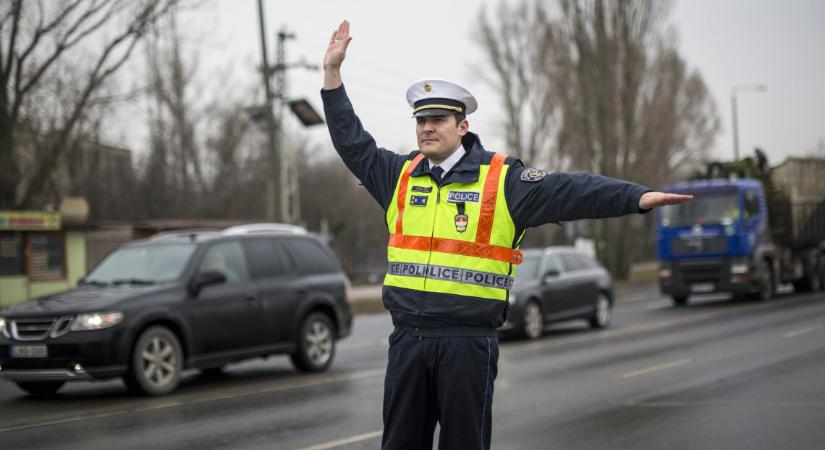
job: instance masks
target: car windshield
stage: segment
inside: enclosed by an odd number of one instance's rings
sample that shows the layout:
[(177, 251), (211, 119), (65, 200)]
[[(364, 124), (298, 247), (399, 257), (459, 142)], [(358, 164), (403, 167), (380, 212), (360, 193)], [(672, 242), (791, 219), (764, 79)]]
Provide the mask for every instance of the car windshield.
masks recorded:
[(83, 279), (82, 283), (103, 285), (116, 284), (152, 284), (173, 281), (179, 278), (196, 248), (195, 244), (185, 243), (177, 243), (173, 244), (157, 244), (123, 247), (110, 254)]
[(536, 279), (538, 278), (538, 271), (541, 259), (539, 254), (525, 254), (522, 263), (517, 266), (515, 280), (516, 283)]
[(716, 224), (729, 225), (737, 222), (740, 216), (738, 197), (733, 195), (698, 197), (692, 201), (679, 205), (671, 205), (663, 207), (661, 211), (661, 225), (665, 227), (685, 226), (697, 224), (703, 225), (708, 224)]

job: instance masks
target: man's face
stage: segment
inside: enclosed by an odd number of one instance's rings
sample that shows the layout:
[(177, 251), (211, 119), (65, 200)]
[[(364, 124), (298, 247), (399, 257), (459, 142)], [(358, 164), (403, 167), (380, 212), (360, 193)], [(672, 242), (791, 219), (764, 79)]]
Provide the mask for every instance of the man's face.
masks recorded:
[(447, 158), (459, 147), (461, 139), (468, 131), (469, 125), (466, 119), (457, 124), (455, 115), (445, 115), (416, 117), (416, 131), (419, 149), (424, 156), (430, 159), (437, 164), (443, 161)]

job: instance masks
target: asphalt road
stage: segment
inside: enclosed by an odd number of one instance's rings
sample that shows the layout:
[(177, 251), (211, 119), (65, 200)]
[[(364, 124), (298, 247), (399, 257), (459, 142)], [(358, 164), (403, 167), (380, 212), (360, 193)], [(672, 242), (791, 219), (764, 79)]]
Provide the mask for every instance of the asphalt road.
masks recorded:
[[(557, 326), (538, 341), (503, 340), (494, 403), (493, 449), (825, 449), (825, 294), (784, 294), (768, 302), (734, 302), (710, 296), (682, 308), (673, 308), (651, 288), (623, 295), (617, 306), (612, 328), (597, 333), (576, 322)], [(216, 379), (189, 372), (178, 392), (166, 398), (152, 399), (129, 396), (121, 382), (79, 383), (65, 386), (56, 399), (40, 400), (27, 397), (12, 384), (0, 379), (0, 446), (4, 449), (143, 449), (147, 448), (238, 449), (376, 449), (380, 445), (382, 384), (390, 323), (387, 314), (357, 316), (353, 336), (339, 343), (339, 352), (330, 372), (309, 376), (295, 373), (284, 356), (234, 365)]]

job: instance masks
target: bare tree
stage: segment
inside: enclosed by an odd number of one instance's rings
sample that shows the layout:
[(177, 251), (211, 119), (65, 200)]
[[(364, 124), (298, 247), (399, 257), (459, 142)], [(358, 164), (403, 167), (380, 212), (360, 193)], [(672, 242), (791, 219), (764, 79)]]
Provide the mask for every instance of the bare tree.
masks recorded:
[(153, 172), (148, 173), (152, 185), (151, 177), (163, 177), (165, 186), (167, 201), (178, 216), (191, 216), (195, 211), (197, 196), (205, 189), (200, 143), (196, 136), (199, 123), (204, 119), (203, 103), (198, 94), (196, 75), (198, 70), (197, 53), (183, 54), (178, 33), (176, 15), (174, 11), (168, 15), (168, 26), (150, 36), (146, 44), (146, 56), (148, 71), (151, 148), (155, 164), (162, 161), (164, 165), (153, 167)]
[[(541, 150), (557, 153), (543, 156), (542, 161), (560, 161), (572, 168), (630, 180), (655, 187), (691, 171), (706, 154), (718, 130), (719, 122), (714, 104), (698, 72), (689, 70), (673, 44), (664, 38), (663, 28), (670, 3), (653, 0), (630, 0), (618, 2), (598, 0), (561, 0), (553, 3), (538, 1), (511, 7), (502, 4), (496, 15), (496, 27), (483, 11), (481, 18), (485, 52), (496, 70), (495, 86), (502, 92), (504, 108), (508, 115), (535, 125), (547, 119), (540, 114), (559, 120), (552, 128), (539, 126), (528, 133), (544, 138), (549, 130), (553, 146), (547, 145)], [(641, 230), (651, 225), (635, 217), (593, 222), (592, 232), (597, 242), (596, 248), (600, 258), (615, 275), (624, 276), (630, 264), (650, 243), (632, 238), (628, 230)], [(515, 136), (508, 138), (508, 144), (529, 145), (530, 140)], [(543, 105), (523, 117), (525, 105), (539, 101)], [(511, 135), (524, 132), (509, 119), (507, 132)]]
[[(42, 193), (44, 185), (67, 150), (72, 138), (90, 105), (100, 100), (97, 96), (109, 78), (124, 65), (148, 29), (175, 4), (178, 0), (65, 0), (50, 2), (11, 0), (0, 5), (0, 165), (5, 169), (0, 181), (0, 208), (16, 208), (31, 207), (37, 195)], [(17, 134), (21, 130), (47, 130), (49, 139), (43, 142), (33, 161), (29, 177), (23, 178), (19, 163), (22, 146)], [(70, 99), (62, 99), (56, 114), (42, 116), (41, 100), (50, 98), (48, 88), (65, 87), (57, 70), (61, 63), (77, 68), (79, 75), (64, 92)], [(50, 79), (59, 81), (56, 85), (45, 82)]]

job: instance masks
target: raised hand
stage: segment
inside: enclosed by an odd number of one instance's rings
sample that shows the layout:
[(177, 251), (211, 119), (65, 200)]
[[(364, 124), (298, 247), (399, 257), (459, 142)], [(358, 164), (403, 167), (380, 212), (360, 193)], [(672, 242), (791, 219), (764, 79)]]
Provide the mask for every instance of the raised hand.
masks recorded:
[(639, 208), (644, 210), (667, 205), (679, 204), (684, 203), (693, 199), (693, 195), (686, 195), (669, 193), (655, 192), (647, 192), (641, 196), (639, 203)]
[(334, 89), (340, 86), (342, 82), (340, 72), (340, 68), (346, 56), (346, 51), (349, 43), (352, 39), (349, 34), (350, 25), (348, 21), (344, 20), (332, 34), (323, 61), (323, 66), (325, 74), (324, 81), (324, 89)]

